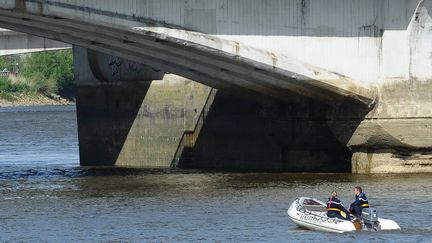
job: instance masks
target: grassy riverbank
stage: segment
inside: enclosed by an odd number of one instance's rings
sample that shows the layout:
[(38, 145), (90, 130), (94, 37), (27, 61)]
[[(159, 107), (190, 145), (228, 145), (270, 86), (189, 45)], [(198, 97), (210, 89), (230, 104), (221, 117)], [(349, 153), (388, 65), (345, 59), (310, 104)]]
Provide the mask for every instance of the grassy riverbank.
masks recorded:
[(63, 50), (59, 51), (54, 51), (4, 57), (0, 57), (0, 67), (3, 71), (0, 80), (0, 106), (9, 106), (24, 105), (28, 106), (37, 105), (61, 105), (73, 103), (74, 98), (73, 89), (74, 91), (73, 74), (73, 59), (71, 50)]

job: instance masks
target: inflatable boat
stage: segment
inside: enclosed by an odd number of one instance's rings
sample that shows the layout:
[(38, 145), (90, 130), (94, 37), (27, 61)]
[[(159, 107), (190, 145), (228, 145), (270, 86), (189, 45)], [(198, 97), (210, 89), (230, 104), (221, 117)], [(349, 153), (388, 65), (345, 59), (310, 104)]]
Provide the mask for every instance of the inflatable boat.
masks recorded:
[(327, 212), (325, 203), (317, 199), (305, 197), (301, 197), (296, 199), (289, 208), (287, 212), (290, 219), (292, 221), (299, 226), (307, 229), (328, 232), (342, 233), (363, 230), (372, 230), (376, 231), (381, 230), (400, 230), (399, 226), (395, 221), (386, 219), (379, 218), (376, 209), (364, 209), (362, 213), (362, 217), (351, 221), (327, 217)]

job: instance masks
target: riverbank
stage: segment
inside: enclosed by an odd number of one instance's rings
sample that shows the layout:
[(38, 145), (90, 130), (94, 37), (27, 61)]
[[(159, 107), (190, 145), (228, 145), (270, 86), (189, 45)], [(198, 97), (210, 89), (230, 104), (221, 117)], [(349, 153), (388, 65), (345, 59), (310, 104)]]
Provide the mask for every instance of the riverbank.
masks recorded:
[(74, 100), (70, 100), (57, 95), (45, 95), (37, 93), (27, 94), (21, 93), (11, 94), (9, 93), (7, 94), (0, 95), (0, 107), (4, 107), (25, 106), (34, 106), (57, 105), (71, 105), (75, 104)]
[(0, 79), (0, 107), (23, 106), (65, 105), (74, 104), (73, 97), (74, 84), (73, 59), (72, 50), (61, 50), (49, 52), (40, 52), (23, 55), (16, 55), (0, 57), (0, 70), (3, 70)]

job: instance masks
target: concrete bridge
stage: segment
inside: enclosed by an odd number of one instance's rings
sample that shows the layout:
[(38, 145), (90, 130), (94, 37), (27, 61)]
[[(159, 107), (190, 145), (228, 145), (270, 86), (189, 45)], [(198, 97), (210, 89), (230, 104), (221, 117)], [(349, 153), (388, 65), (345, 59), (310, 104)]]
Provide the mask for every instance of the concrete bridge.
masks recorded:
[(55, 50), (65, 49), (73, 47), (69, 44), (67, 44), (53, 40), (40, 37), (17, 32), (6, 29), (0, 29), (0, 56), (4, 56), (20, 54), (35, 52)]
[(356, 173), (411, 172), (432, 171), (431, 88), (432, 65), (431, 0), (275, 0), (231, 1), (227, 0), (179, 1), (174, 0), (84, 1), (52, 0), (1, 0), (0, 5), (0, 26), (6, 28), (74, 45), (81, 165), (111, 165), (135, 167), (165, 167), (172, 166), (232, 170), (305, 171), (351, 171)]

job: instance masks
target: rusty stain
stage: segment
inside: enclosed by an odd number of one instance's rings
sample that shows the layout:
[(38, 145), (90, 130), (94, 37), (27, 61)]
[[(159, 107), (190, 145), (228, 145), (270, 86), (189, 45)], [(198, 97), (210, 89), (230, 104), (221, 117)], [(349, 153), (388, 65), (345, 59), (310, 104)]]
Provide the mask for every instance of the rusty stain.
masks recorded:
[(277, 63), (278, 59), (278, 58), (275, 53), (271, 52), (270, 51), (270, 55), (272, 60), (273, 68), (276, 68)]
[(415, 15), (415, 21), (418, 22), (419, 22), (420, 12), (416, 12)]
[(26, 1), (24, 0), (15, 0), (15, 8), (18, 10), (25, 11), (26, 7)]
[(300, 28), (301, 34), (306, 34), (304, 33), (305, 31), (307, 19), (307, 11), (308, 5), (307, 0), (301, 0), (301, 30)]
[(235, 41), (233, 41), (235, 48), (235, 52), (237, 56), (239, 56), (240, 48), (240, 43)]

